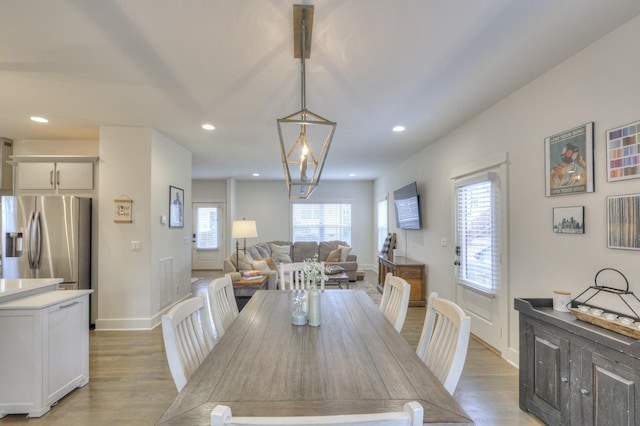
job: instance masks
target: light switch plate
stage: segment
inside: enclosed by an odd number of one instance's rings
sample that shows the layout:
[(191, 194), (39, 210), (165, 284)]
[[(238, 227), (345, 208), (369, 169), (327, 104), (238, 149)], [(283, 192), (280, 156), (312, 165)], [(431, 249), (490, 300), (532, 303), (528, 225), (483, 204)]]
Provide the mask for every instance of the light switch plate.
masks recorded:
[(131, 241), (131, 251), (141, 251), (141, 241)]

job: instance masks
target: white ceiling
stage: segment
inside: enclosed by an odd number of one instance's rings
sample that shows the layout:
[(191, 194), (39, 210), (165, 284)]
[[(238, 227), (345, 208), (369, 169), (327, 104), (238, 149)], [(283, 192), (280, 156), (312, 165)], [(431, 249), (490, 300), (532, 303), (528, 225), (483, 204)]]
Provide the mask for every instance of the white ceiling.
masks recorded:
[[(640, 0), (374, 0), (118, 0), (0, 0), (0, 135), (14, 139), (60, 139), (97, 140), (99, 126), (138, 126), (155, 128), (193, 152), (193, 178), (251, 178), (253, 172), (261, 173), (260, 179), (282, 179), (276, 119), (300, 110), (299, 60), (293, 57), (292, 4), (315, 4), (311, 57), (306, 64), (307, 108), (338, 124), (322, 178), (373, 179), (384, 169), (400, 162), (640, 13)], [(49, 118), (47, 125), (30, 122), (32, 114)], [(212, 122), (217, 128), (211, 133), (200, 128), (203, 122)], [(403, 134), (390, 131), (398, 123), (408, 128)]]

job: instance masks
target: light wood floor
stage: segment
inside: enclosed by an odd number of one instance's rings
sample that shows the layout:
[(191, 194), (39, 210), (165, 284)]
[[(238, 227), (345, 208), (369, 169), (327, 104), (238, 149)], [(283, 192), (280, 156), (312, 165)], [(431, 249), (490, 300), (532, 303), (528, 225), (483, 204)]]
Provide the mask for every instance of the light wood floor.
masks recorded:
[[(90, 335), (90, 383), (83, 388), (75, 390), (39, 419), (28, 419), (23, 415), (10, 415), (0, 420), (0, 424), (30, 423), (40, 425), (152, 425), (156, 423), (177, 395), (168, 367), (164, 351), (161, 326), (149, 331), (113, 332), (91, 330)], [(476, 340), (472, 338), (463, 374), (454, 396), (476, 424), (485, 426), (539, 425), (544, 424), (527, 413), (521, 411), (518, 406), (518, 370)], [(411, 345), (417, 346), (425, 315), (425, 308), (410, 308), (403, 329), (402, 334)], [(199, 271), (193, 276), (204, 277), (219, 276), (217, 272), (210, 274)], [(366, 279), (373, 283), (378, 277), (373, 273), (367, 272)]]

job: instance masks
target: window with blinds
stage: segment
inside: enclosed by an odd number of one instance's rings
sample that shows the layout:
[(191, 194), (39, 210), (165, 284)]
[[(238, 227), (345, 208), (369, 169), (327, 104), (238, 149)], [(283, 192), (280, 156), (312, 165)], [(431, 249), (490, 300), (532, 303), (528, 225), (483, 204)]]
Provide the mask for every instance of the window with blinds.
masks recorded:
[(347, 203), (292, 203), (292, 231), (293, 241), (314, 241), (318, 242), (336, 240), (344, 241), (351, 247), (351, 204)]
[(500, 212), (499, 203), (500, 197), (498, 176), (494, 173), (486, 173), (465, 179), (460, 179), (455, 182), (456, 244), (457, 266), (456, 275), (458, 283), (492, 294), (496, 292), (499, 283), (500, 261), (500, 240), (499, 236)]
[(388, 203), (387, 199), (378, 202), (377, 211), (377, 224), (378, 236), (377, 240), (378, 246), (378, 251), (382, 250), (382, 248), (388, 233)]

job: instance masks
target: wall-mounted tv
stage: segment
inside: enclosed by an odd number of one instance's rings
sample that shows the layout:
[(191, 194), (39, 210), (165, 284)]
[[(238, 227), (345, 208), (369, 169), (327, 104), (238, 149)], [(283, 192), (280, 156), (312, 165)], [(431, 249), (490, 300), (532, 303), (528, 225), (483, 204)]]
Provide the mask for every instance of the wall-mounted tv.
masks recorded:
[(416, 182), (407, 185), (394, 191), (394, 202), (396, 214), (396, 223), (398, 228), (403, 229), (412, 229), (414, 230), (421, 229), (421, 219), (419, 199)]

